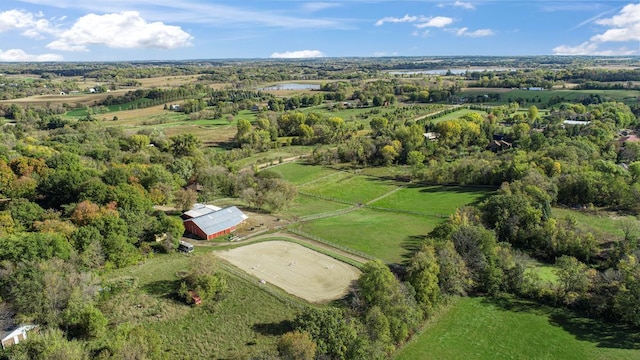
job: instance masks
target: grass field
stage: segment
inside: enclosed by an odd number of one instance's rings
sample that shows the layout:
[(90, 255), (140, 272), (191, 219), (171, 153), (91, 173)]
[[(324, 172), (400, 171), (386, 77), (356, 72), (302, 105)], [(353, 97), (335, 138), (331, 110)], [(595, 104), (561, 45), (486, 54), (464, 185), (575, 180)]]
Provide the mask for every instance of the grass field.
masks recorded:
[(601, 215), (591, 214), (576, 210), (554, 207), (552, 210), (553, 216), (560, 219), (569, 216), (574, 217), (580, 227), (586, 229), (598, 230), (617, 237), (625, 236), (621, 227), (621, 222), (625, 219), (638, 222), (638, 218), (633, 216), (621, 216), (610, 214), (603, 212)]
[(316, 181), (310, 182), (298, 187), (298, 191), (311, 193), (329, 198), (332, 198), (355, 203), (366, 203), (375, 199), (393, 190), (398, 186), (395, 182), (372, 177), (362, 176), (347, 172), (317, 179)]
[(299, 217), (325, 213), (336, 211), (347, 208), (351, 205), (307, 196), (298, 194), (295, 199), (292, 205), (283, 211), (282, 215), (286, 217)]
[(407, 210), (428, 214), (449, 215), (456, 209), (465, 205), (474, 204), (480, 202), (493, 193), (493, 189), (483, 188), (475, 188), (455, 186), (448, 187), (438, 186), (411, 186), (403, 188), (380, 199), (370, 204), (373, 206), (392, 209)]
[(322, 218), (300, 224), (301, 230), (344, 247), (356, 250), (381, 259), (385, 261), (399, 263), (403, 261), (408, 247), (412, 246), (418, 238), (429, 233), (433, 228), (444, 220), (443, 218), (421, 216), (362, 208), (342, 215)]
[(541, 359), (592, 360), (640, 359), (640, 332), (617, 325), (611, 325), (578, 316), (570, 312), (539, 305), (530, 302), (511, 299), (463, 298), (457, 300), (428, 323), (423, 332), (411, 341), (395, 355), (395, 360), (450, 359), (498, 360), (503, 359)]
[(631, 90), (555, 90), (533, 91), (517, 89), (507, 89), (507, 92), (503, 89), (482, 88), (482, 89), (468, 88), (463, 91), (462, 95), (469, 96), (473, 96), (482, 95), (490, 93), (500, 93), (501, 97), (499, 101), (495, 102), (487, 102), (486, 105), (504, 105), (517, 99), (524, 99), (529, 103), (525, 106), (534, 105), (540, 108), (546, 107), (547, 104), (552, 97), (564, 98), (563, 102), (574, 102), (593, 94), (599, 94), (604, 101), (614, 100), (629, 103), (635, 102), (637, 98), (637, 91)]
[(477, 113), (483, 116), (483, 118), (486, 114), (486, 113), (482, 111), (468, 109), (464, 108), (460, 108), (460, 109), (456, 111), (430, 120), (430, 122), (435, 123), (433, 124), (449, 120), (454, 120), (459, 118), (467, 114), (472, 113)]
[[(267, 292), (259, 290), (254, 284), (229, 274), (227, 278), (229, 289), (221, 300), (212, 306), (190, 307), (175, 299), (174, 294), (177, 288), (177, 273), (186, 269), (188, 264), (188, 256), (178, 254), (157, 256), (140, 265), (120, 270), (108, 276), (130, 276), (137, 279), (139, 286), (123, 300), (119, 298), (124, 304), (110, 306), (119, 313), (110, 312), (122, 322), (139, 322), (143, 326), (159, 334), (164, 352), (170, 359), (201, 359), (205, 358), (230, 359), (242, 359), (264, 354), (277, 354), (275, 343), (284, 330), (280, 324), (293, 318), (298, 310), (289, 303), (280, 300)], [(142, 309), (138, 309), (138, 304), (142, 304)], [(155, 308), (149, 309), (151, 303)]]
[(308, 165), (294, 162), (292, 163), (284, 164), (271, 168), (270, 170), (280, 174), (284, 179), (293, 184), (298, 185), (317, 179), (339, 173), (338, 171), (328, 168), (320, 166)]

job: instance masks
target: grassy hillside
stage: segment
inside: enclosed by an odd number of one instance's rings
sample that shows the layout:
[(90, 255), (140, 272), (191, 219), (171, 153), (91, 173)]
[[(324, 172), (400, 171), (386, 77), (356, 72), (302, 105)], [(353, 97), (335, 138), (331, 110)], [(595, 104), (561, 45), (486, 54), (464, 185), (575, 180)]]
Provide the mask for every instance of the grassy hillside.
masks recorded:
[(397, 353), (396, 360), (447, 359), (485, 359), (489, 360), (510, 359), (574, 359), (578, 360), (621, 359), (640, 359), (640, 332), (617, 325), (611, 325), (580, 317), (570, 312), (539, 305), (525, 301), (510, 299), (495, 300), (484, 298), (463, 298), (457, 300), (443, 313), (426, 326), (425, 330)]

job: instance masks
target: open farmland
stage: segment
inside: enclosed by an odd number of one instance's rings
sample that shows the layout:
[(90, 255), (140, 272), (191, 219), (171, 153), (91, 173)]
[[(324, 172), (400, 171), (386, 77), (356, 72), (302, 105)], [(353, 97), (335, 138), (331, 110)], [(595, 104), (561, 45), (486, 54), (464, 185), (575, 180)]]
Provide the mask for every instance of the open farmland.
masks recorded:
[(299, 192), (304, 193), (310, 193), (319, 196), (347, 202), (364, 204), (377, 198), (399, 187), (395, 182), (387, 180), (372, 177), (362, 176), (347, 172), (342, 173), (317, 179), (317, 181), (309, 182), (298, 187)]
[(477, 204), (493, 193), (493, 189), (481, 187), (443, 186), (428, 186), (412, 185), (403, 188), (369, 204), (371, 206), (397, 210), (401, 210), (432, 215), (438, 215), (447, 216), (461, 206)]
[(266, 241), (215, 253), (220, 257), (257, 278), (277, 286), (289, 293), (314, 303), (322, 303), (341, 298), (346, 294), (352, 282), (359, 277), (360, 271), (352, 266), (294, 243), (283, 241)]
[(427, 234), (445, 219), (443, 218), (422, 216), (362, 208), (335, 216), (325, 217), (302, 223), (299, 228), (304, 232), (344, 247), (352, 249), (386, 261), (398, 263), (404, 260), (403, 256), (407, 253), (406, 247), (410, 246), (421, 237)]
[(424, 332), (418, 335), (396, 354), (396, 360), (422, 360), (428, 354), (428, 359), (485, 359), (490, 360), (513, 359), (560, 359), (591, 360), (640, 359), (640, 332), (627, 327), (604, 323), (578, 316), (568, 310), (551, 308), (523, 300), (509, 299), (493, 300), (485, 297), (456, 299), (451, 305), (427, 324)]

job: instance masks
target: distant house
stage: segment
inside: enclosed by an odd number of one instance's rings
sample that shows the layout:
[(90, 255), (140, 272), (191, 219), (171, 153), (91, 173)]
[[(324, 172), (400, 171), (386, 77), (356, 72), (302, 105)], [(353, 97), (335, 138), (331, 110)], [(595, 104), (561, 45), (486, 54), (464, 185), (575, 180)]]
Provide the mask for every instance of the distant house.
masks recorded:
[(89, 93), (97, 93), (97, 89), (95, 88), (90, 88), (89, 91)]
[(423, 133), (424, 139), (432, 141), (437, 140), (438, 136), (438, 134), (434, 132), (425, 132), (427, 133)]
[(591, 123), (590, 121), (571, 120), (570, 120), (564, 120), (563, 123), (563, 125), (587, 125)]
[(181, 106), (177, 104), (172, 104), (170, 105), (169, 106), (169, 110), (175, 111), (179, 111), (178, 112), (182, 110)]
[(190, 182), (189, 184), (185, 186), (185, 189), (188, 190), (192, 190), (198, 192), (199, 192), (203, 190), (203, 186), (197, 182)]
[(27, 332), (32, 331), (38, 327), (35, 325), (22, 325), (17, 327), (2, 334), (1, 344), (3, 349), (7, 347), (18, 343), (27, 339)]
[(492, 140), (485, 149), (495, 152), (503, 151), (512, 148), (512, 144), (506, 141), (502, 140)]
[(528, 88), (527, 89), (527, 90), (532, 91), (541, 91), (544, 89), (541, 87), (530, 87)]
[[(185, 230), (190, 233), (201, 239), (210, 240), (223, 235), (229, 234), (235, 231), (238, 225), (242, 224), (248, 217), (241, 211), (237, 207), (233, 206), (213, 211), (207, 212), (208, 208), (206, 206), (198, 209), (193, 209), (183, 214)], [(202, 215), (191, 217), (189, 216), (203, 213)]]

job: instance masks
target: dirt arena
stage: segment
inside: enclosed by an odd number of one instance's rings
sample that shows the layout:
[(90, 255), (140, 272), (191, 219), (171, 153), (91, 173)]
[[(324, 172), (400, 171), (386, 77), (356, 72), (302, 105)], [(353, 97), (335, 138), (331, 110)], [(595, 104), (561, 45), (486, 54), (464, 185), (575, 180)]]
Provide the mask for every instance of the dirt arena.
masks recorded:
[(284, 241), (267, 241), (215, 253), (220, 257), (246, 272), (260, 279), (279, 287), (289, 293), (313, 303), (322, 303), (341, 298), (346, 294), (351, 283), (359, 277), (361, 273), (357, 268), (297, 244)]

